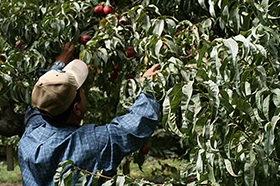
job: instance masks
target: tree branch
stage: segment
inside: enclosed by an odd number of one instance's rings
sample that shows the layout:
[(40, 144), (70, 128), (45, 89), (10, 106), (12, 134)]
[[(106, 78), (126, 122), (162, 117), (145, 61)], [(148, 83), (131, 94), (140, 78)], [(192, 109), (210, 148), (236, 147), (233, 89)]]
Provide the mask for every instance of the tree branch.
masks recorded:
[(0, 121), (0, 135), (7, 136), (5, 137), (10, 137), (16, 135), (22, 136), (22, 135), (24, 131), (24, 115), (22, 114), (16, 113), (14, 110), (14, 105), (12, 101), (0, 100), (1, 112), (2, 119)]

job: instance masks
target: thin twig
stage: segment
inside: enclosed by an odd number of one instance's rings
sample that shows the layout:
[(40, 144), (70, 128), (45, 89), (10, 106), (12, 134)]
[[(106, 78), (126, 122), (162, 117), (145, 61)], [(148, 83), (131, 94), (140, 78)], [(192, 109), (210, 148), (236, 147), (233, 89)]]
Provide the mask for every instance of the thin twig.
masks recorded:
[(108, 179), (112, 179), (112, 177), (110, 177), (106, 176), (93, 173), (86, 170), (84, 170), (74, 165), (73, 164), (74, 167), (81, 171), (83, 171), (89, 174), (101, 177)]

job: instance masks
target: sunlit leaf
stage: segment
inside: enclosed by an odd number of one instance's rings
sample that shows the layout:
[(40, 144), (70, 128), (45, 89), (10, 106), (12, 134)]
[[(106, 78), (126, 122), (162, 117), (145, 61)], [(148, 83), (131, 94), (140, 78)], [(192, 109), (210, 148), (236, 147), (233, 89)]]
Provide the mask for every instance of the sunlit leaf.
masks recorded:
[(259, 145), (255, 145), (255, 149), (258, 155), (258, 159), (260, 166), (260, 170), (263, 177), (264, 175), (264, 178), (267, 178), (268, 176), (268, 171), (269, 167), (268, 163), (264, 149), (260, 146)]
[(227, 170), (230, 174), (232, 176), (237, 177), (240, 175), (237, 175), (234, 173), (232, 165), (230, 160), (226, 159), (224, 159), (225, 165)]
[(271, 121), (271, 123), (267, 123), (265, 127), (265, 142), (264, 149), (266, 153), (267, 153), (269, 157), (271, 154), (274, 150), (274, 149), (275, 131), (276, 124), (277, 124), (280, 118), (279, 116), (274, 116)]
[(159, 39), (156, 44), (155, 47), (155, 55), (158, 56), (159, 56), (160, 50), (162, 46), (162, 44), (163, 44), (161, 40)]
[(274, 89), (271, 90), (271, 91), (273, 94), (273, 99), (272, 99), (275, 106), (279, 108), (280, 108), (280, 89), (278, 88)]
[(255, 173), (256, 173), (255, 169), (256, 165), (256, 161), (255, 152), (254, 153), (253, 149), (252, 147), (246, 157), (246, 162), (244, 166), (244, 177), (246, 185), (251, 186), (253, 186), (255, 182)]

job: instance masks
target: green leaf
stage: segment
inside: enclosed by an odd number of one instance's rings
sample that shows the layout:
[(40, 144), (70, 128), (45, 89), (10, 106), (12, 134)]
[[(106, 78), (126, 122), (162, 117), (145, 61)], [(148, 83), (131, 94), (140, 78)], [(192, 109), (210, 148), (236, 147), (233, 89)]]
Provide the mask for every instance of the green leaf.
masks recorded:
[(193, 132), (197, 132), (197, 133), (202, 135), (203, 134), (204, 126), (205, 125), (208, 118), (208, 115), (207, 115), (204, 117), (197, 117), (198, 114), (202, 109), (200, 98), (200, 94), (199, 93), (192, 95), (191, 101), (192, 105), (189, 105), (188, 109), (193, 113), (193, 116), (192, 121), (194, 126), (193, 127)]
[(262, 28), (267, 31), (271, 33), (277, 41), (279, 43), (280, 42), (280, 38), (278, 33), (275, 32), (275, 30), (267, 26), (263, 26)]
[(59, 35), (61, 30), (60, 20), (57, 18), (55, 18), (51, 23), (51, 27), (53, 28), (53, 32), (55, 37)]
[(165, 24), (164, 20), (160, 19), (155, 22), (154, 23), (155, 25), (153, 30), (153, 34), (160, 36), (161, 36), (162, 33), (164, 29), (164, 24)]
[(241, 175), (236, 175), (233, 170), (231, 161), (228, 159), (224, 159), (224, 162), (227, 170), (230, 174), (230, 175), (234, 177), (238, 177)]
[[(233, 68), (234, 66), (236, 70), (236, 74), (238, 72), (237, 69), (237, 65), (236, 60), (238, 52), (238, 45), (236, 41), (235, 41), (231, 38), (227, 39), (225, 39), (223, 40), (224, 44), (227, 48), (227, 50), (228, 56), (233, 66)], [(237, 74), (236, 75), (237, 77)]]
[(239, 33), (240, 25), (240, 21), (239, 8), (237, 4), (235, 4), (235, 5), (231, 7), (230, 12), (230, 19), (231, 19), (233, 23), (232, 27), (235, 32), (235, 33)]
[(234, 40), (241, 42), (242, 42), (243, 46), (242, 44), (242, 47), (244, 50), (243, 58), (246, 58), (249, 54), (250, 48), (249, 44), (250, 46), (250, 41), (247, 39), (242, 35), (238, 35), (234, 37)]
[(166, 127), (168, 127), (170, 131), (174, 132), (176, 134), (181, 137), (183, 137), (185, 136), (180, 130), (177, 125), (176, 120), (176, 111), (182, 98), (182, 88), (184, 84), (185, 83), (180, 83), (182, 84), (176, 84), (172, 89), (168, 90), (163, 103), (163, 113), (162, 124)]
[(258, 165), (260, 166), (260, 172), (263, 177), (266, 178), (270, 175), (267, 174), (269, 173), (268, 170), (269, 172), (268, 160), (265, 153), (264, 149), (260, 146), (259, 145), (255, 145), (255, 151), (257, 152), (258, 156), (258, 163), (259, 161)]
[(155, 47), (155, 55), (158, 56), (159, 56), (160, 52), (160, 50), (162, 46), (163, 43), (161, 39), (159, 39), (156, 44)]
[(73, 2), (74, 5), (77, 13), (80, 13), (81, 11), (81, 9), (78, 3), (77, 2)]
[(271, 91), (273, 94), (273, 99), (272, 99), (275, 106), (279, 108), (280, 108), (280, 89), (278, 88), (274, 89), (271, 90)]
[(172, 38), (167, 38), (166, 36), (165, 41), (165, 43), (172, 52), (177, 54), (178, 53), (178, 49), (174, 42), (173, 42)]
[(203, 82), (208, 86), (209, 96), (210, 94), (209, 98), (211, 101), (212, 103), (213, 101), (213, 106), (214, 106), (211, 111), (213, 115), (212, 118), (214, 119), (217, 115), (218, 109), (220, 105), (219, 92), (219, 88), (217, 84), (210, 80)]
[(107, 63), (109, 58), (107, 51), (105, 48), (99, 48), (97, 53), (99, 57), (99, 58), (103, 59), (104, 62)]
[(174, 19), (170, 19), (168, 18), (165, 20), (168, 28), (168, 32), (169, 31), (171, 36), (175, 34), (176, 30), (176, 21), (175, 23)]
[(262, 100), (262, 95), (266, 90), (267, 89), (262, 89), (258, 91), (257, 91), (255, 95), (256, 103), (257, 108), (261, 111), (263, 112), (263, 108), (262, 103), (263, 105)]
[(272, 116), (271, 122), (268, 122), (265, 126), (265, 133), (264, 137), (265, 137), (264, 143), (265, 141), (264, 148), (264, 149), (268, 156), (270, 156), (274, 150), (275, 149), (274, 146), (275, 135), (275, 131), (274, 131), (277, 124), (280, 118), (279, 116), (274, 116), (273, 118)]
[(18, 93), (19, 95), (19, 93), (18, 89), (16, 85), (14, 85), (10, 91), (10, 94), (12, 98), (15, 102), (20, 102), (19, 97)]
[(233, 106), (229, 103), (230, 102), (222, 97), (220, 97), (220, 102), (223, 107), (225, 107), (228, 112), (228, 114), (232, 113), (234, 110)]
[(56, 171), (55, 176), (54, 174), (53, 180), (56, 186), (62, 186), (66, 185), (64, 183), (64, 179), (72, 173), (70, 172), (74, 170), (72, 169), (70, 169), (68, 170), (66, 175), (65, 176), (61, 176), (62, 172), (67, 165), (73, 165), (73, 161), (71, 160), (66, 160), (64, 161), (59, 163), (57, 168)]
[(207, 10), (207, 8), (205, 4), (204, 0), (198, 0), (198, 1), (200, 5), (203, 9)]
[(86, 50), (82, 50), (84, 51), (81, 51), (79, 55), (79, 59), (86, 63), (86, 64), (90, 64), (92, 56), (90, 52)]
[(184, 84), (183, 82), (180, 84), (176, 84), (172, 89), (170, 93), (168, 94), (170, 102), (171, 110), (171, 111), (175, 112), (173, 111), (176, 111), (177, 107), (181, 101), (182, 97), (182, 88)]
[(144, 16), (143, 14), (142, 21), (143, 25), (142, 26), (147, 30), (149, 30), (151, 26), (150, 16), (149, 18), (149, 16), (145, 14)]
[(120, 186), (125, 185), (125, 180), (126, 182), (125, 177), (126, 176), (118, 176), (116, 182), (116, 186)]
[[(77, 180), (75, 184), (75, 186), (85, 186), (87, 181), (87, 176), (88, 178), (89, 174), (85, 174), (82, 176), (81, 177), (79, 173), (79, 178)], [(82, 173), (81, 171), (80, 173)]]
[(4, 79), (5, 80), (9, 82), (12, 82), (12, 77), (10, 75), (6, 74), (2, 74), (2, 76)]
[(247, 154), (246, 161), (244, 165), (244, 176), (245, 184), (248, 186), (254, 186), (255, 180), (256, 172), (255, 170), (256, 166), (255, 151), (254, 153), (253, 148), (250, 148), (249, 154)]
[(208, 162), (207, 163), (206, 168), (207, 170), (208, 178), (214, 186), (219, 186), (220, 184), (216, 181), (215, 176), (214, 170), (214, 166), (212, 165)]
[(214, 5), (214, 0), (208, 0), (209, 6), (209, 12), (211, 16), (215, 18), (216, 17)]
[(186, 117), (188, 110), (189, 103), (191, 99), (193, 91), (193, 81), (188, 82), (186, 85), (183, 86), (182, 91), (181, 107), (182, 115), (182, 130), (184, 130), (188, 129), (188, 119)]
[(72, 167), (69, 169), (62, 175), (61, 180), (60, 186), (64, 186), (64, 185), (66, 186), (71, 185), (74, 175), (75, 169)]
[(153, 4), (150, 4), (149, 2), (148, 6), (145, 7), (145, 8), (150, 10), (154, 12), (158, 15), (161, 15), (158, 7)]
[(259, 44), (255, 44), (255, 45), (262, 57), (266, 58), (267, 56), (267, 51), (266, 50), (263, 46)]
[(207, 42), (206, 44), (204, 44), (202, 48), (201, 48), (199, 52), (199, 56), (197, 60), (197, 67), (201, 67), (203, 57), (206, 52), (210, 47), (211, 45), (210, 46)]
[(241, 111), (247, 114), (246, 115), (244, 114), (243, 113), (243, 117), (247, 119), (250, 123), (254, 123), (255, 121), (254, 113), (252, 108), (250, 104), (245, 100), (239, 97), (238, 98), (234, 98), (232, 104), (236, 104), (236, 107)]
[[(31, 105), (31, 96), (29, 90), (28, 92), (28, 88), (25, 88), (25, 103), (29, 105)], [(1, 89), (0, 88), (0, 90), (1, 90)]]
[(202, 149), (200, 149), (197, 156), (197, 160), (196, 164), (197, 172), (200, 174), (202, 174), (204, 169), (204, 164), (203, 159), (205, 158), (201, 157), (205, 154), (205, 151)]
[(267, 95), (263, 101), (262, 109), (263, 113), (267, 120), (268, 122), (270, 120), (269, 115), (270, 100), (270, 95), (268, 95), (268, 97)]
[(222, 45), (216, 45), (218, 46), (214, 46), (210, 54), (210, 60), (213, 70), (215, 73), (217, 80), (218, 82), (220, 78), (221, 78), (220, 75), (220, 60), (218, 54), (218, 48)]

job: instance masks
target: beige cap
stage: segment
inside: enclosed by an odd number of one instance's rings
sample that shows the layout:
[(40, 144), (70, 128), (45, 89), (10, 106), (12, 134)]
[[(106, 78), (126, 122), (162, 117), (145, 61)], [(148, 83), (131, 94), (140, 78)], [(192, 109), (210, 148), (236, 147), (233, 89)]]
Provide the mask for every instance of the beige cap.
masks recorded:
[(68, 64), (61, 70), (51, 70), (41, 76), (35, 85), (32, 92), (32, 98), (31, 96), (33, 107), (38, 109), (43, 110), (49, 113), (53, 116), (56, 116), (66, 111), (74, 100), (78, 90), (86, 80), (88, 73), (88, 68), (86, 64), (82, 61), (77, 59), (72, 61)]

